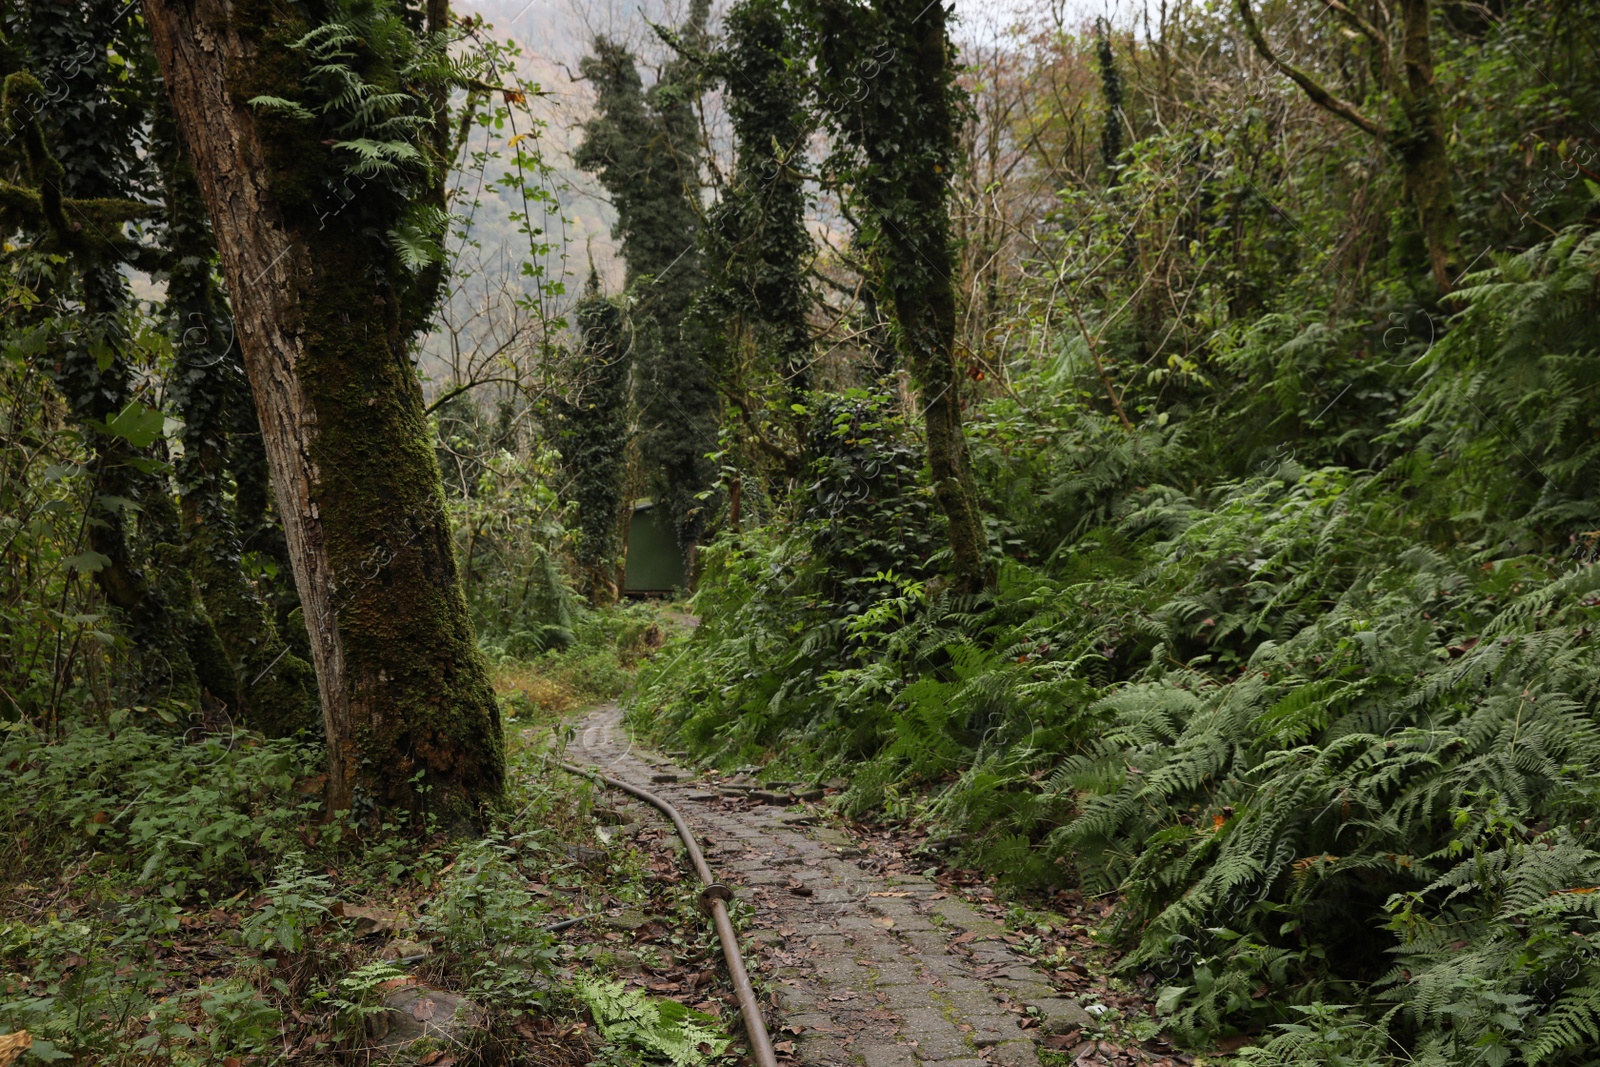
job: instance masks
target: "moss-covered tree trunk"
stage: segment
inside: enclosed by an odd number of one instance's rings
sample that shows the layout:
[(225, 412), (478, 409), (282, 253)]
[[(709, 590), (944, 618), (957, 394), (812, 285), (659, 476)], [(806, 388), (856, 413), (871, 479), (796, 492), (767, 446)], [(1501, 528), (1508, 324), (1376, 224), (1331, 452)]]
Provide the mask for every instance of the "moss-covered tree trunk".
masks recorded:
[(1441, 293), (1450, 291), (1459, 266), (1457, 217), (1443, 121), (1443, 106), (1437, 90), (1432, 56), (1429, 0), (1402, 0), (1402, 32), (1401, 63), (1404, 81), (1401, 91), (1403, 121), (1390, 137), (1402, 164), (1403, 182), (1417, 213), (1418, 224), (1428, 255), (1430, 268)]
[(385, 219), (390, 189), (356, 189), (343, 218), (318, 205), (323, 190), (337, 186), (334, 158), (317, 126), (266, 117), (248, 102), (262, 96), (291, 100), (308, 95), (303, 59), (293, 56), (292, 45), (315, 23), (302, 8), (209, 0), (147, 0), (146, 9), (162, 73), (211, 218), (234, 311), (238, 340), (254, 395), (276, 500), (288, 544), (317, 674), (330, 761), (328, 795), (334, 809), (430, 808), (452, 821), (470, 819), (502, 788), (503, 758), (499, 715), (462, 595), (434, 449), (409, 351), (416, 311), (386, 242), (371, 237), (398, 225), (403, 202)]
[(853, 196), (861, 200), (874, 230), (870, 240), (883, 259), (884, 281), (922, 409), (932, 485), (947, 522), (953, 585), (976, 593), (993, 579), (961, 418), (961, 371), (956, 364), (956, 296), (948, 204), (957, 146), (956, 97), (944, 6), (919, 0), (876, 0), (869, 10), (834, 0), (822, 0), (820, 45), (825, 89), (832, 100), (849, 102), (838, 119), (859, 157)]

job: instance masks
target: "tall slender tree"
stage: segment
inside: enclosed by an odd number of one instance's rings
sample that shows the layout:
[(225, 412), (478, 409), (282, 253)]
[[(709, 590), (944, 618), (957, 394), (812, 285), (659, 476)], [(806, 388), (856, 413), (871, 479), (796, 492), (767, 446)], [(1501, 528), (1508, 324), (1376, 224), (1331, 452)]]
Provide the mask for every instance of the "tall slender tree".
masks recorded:
[(597, 37), (592, 54), (580, 63), (580, 72), (595, 88), (596, 106), (574, 158), (579, 166), (596, 174), (618, 214), (615, 229), (626, 265), (642, 456), (675, 523), (680, 546), (689, 561), (704, 531), (706, 510), (701, 497), (715, 484), (716, 470), (708, 456), (716, 446), (720, 408), (708, 360), (709, 341), (702, 321), (690, 311), (705, 282), (700, 195), (703, 152), (696, 108), (701, 88), (700, 68), (692, 55), (705, 51), (708, 0), (695, 0), (675, 42), (691, 55), (679, 55), (665, 65), (656, 83), (645, 90), (634, 55), (617, 42)]
[(449, 126), (440, 110), (450, 84), (446, 3), (428, 0), (423, 26), (397, 1), (263, 4), (222, 0), (147, 0), (145, 11), (179, 128), (214, 227), (316, 668), (330, 759), (328, 793), (334, 809), (430, 808), (450, 820), (471, 819), (503, 786), (501, 722), (464, 600), (412, 348), (438, 297)]
[(933, 489), (947, 522), (953, 585), (968, 592), (980, 591), (994, 580), (960, 415), (962, 372), (955, 359), (956, 295), (948, 203), (955, 161), (959, 93), (954, 83), (954, 50), (947, 33), (945, 8), (940, 0), (874, 0), (867, 6), (837, 0), (812, 0), (822, 102), (846, 152), (839, 162), (859, 202), (869, 238), (883, 265), (883, 284), (920, 399)]
[(1103, 16), (1095, 21), (1096, 52), (1100, 76), (1103, 111), (1100, 143), (1102, 163), (1106, 171), (1108, 185), (1115, 183), (1116, 168), (1123, 148), (1123, 94), (1121, 77), (1116, 64), (1109, 23)]

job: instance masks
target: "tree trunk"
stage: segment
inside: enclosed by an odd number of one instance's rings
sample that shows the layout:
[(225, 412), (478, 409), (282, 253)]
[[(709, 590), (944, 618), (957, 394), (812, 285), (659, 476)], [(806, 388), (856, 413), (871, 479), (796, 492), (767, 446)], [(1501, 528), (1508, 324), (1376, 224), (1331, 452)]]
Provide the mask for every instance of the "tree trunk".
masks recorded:
[(167, 226), (173, 263), (167, 283), (167, 312), (175, 334), (176, 365), (169, 379), (172, 399), (183, 422), (182, 453), (175, 465), (180, 494), (182, 535), (189, 568), (215, 632), (226, 667), (236, 682), (230, 695), (213, 689), (213, 695), (227, 700), (238, 723), (273, 737), (286, 737), (318, 726), (316, 680), (311, 666), (287, 647), (265, 603), (241, 568), (241, 543), (235, 517), (225, 500), (226, 465), (233, 443), (234, 410), (250, 403), (244, 370), (213, 274), (215, 251), (198, 185), (168, 113), (162, 113), (152, 145), (160, 162), (167, 209)]
[(334, 182), (331, 156), (315, 128), (262, 118), (246, 101), (261, 94), (293, 99), (301, 72), (287, 46), (310, 26), (294, 26), (299, 10), (223, 0), (147, 0), (146, 11), (162, 73), (213, 224), (281, 518), (311, 645), (329, 753), (328, 798), (332, 811), (430, 807), (450, 822), (471, 821), (503, 785), (501, 726), (493, 693), (472, 633), (446, 517), (441, 482), (418, 382), (409, 359), (408, 309), (379, 244), (339, 210), (318, 211), (317, 197)]
[[(1336, 96), (1307, 72), (1280, 57), (1272, 49), (1256, 21), (1249, 0), (1235, 0), (1243, 28), (1257, 51), (1269, 64), (1300, 86), (1314, 103), (1383, 142), (1399, 159), (1405, 194), (1412, 202), (1431, 271), (1442, 293), (1450, 292), (1458, 265), (1457, 222), (1444, 128), (1443, 107), (1436, 88), (1431, 49), (1431, 0), (1401, 0), (1401, 62), (1403, 78), (1386, 86), (1396, 99), (1401, 118), (1381, 122), (1366, 115), (1352, 103)], [(1377, 66), (1380, 72), (1390, 71), (1388, 45), (1370, 25), (1358, 19), (1366, 34), (1383, 52)]]
[(1394, 147), (1402, 162), (1404, 186), (1414, 205), (1432, 272), (1441, 292), (1449, 293), (1459, 266), (1457, 221), (1441, 106), (1436, 86), (1431, 51), (1430, 0), (1402, 0), (1402, 40), (1401, 59), (1404, 81), (1401, 91), (1404, 126), (1392, 133)]
[[(907, 109), (906, 124), (917, 126), (930, 149), (904, 155), (897, 189), (876, 188), (885, 201), (878, 211), (885, 222), (879, 238), (890, 253), (887, 284), (909, 357), (908, 362), (919, 392), (926, 435), (929, 467), (936, 496), (947, 522), (955, 587), (975, 593), (990, 584), (983, 528), (961, 418), (961, 373), (955, 361), (956, 305), (947, 198), (956, 141), (955, 116), (949, 89), (949, 50), (943, 5), (925, 5), (915, 0), (889, 0), (883, 5), (889, 20), (899, 21), (909, 48), (902, 71), (916, 83), (899, 90), (911, 99), (893, 105)], [(868, 155), (897, 151), (898, 145), (867, 146)], [(891, 198), (901, 199), (910, 212), (896, 212)]]

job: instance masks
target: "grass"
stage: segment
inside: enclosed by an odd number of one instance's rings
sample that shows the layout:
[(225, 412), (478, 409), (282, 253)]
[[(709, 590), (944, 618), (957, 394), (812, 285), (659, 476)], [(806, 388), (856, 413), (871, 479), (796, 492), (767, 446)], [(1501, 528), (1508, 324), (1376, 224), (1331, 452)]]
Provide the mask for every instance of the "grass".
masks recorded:
[(492, 678), (496, 689), (507, 702), (507, 712), (524, 726), (541, 724), (561, 716), (618, 699), (628, 690), (640, 665), (664, 644), (670, 634), (683, 625), (683, 615), (671, 606), (638, 601), (588, 615), (575, 629), (576, 640), (568, 649), (548, 651), (530, 659), (505, 658), (492, 663)]

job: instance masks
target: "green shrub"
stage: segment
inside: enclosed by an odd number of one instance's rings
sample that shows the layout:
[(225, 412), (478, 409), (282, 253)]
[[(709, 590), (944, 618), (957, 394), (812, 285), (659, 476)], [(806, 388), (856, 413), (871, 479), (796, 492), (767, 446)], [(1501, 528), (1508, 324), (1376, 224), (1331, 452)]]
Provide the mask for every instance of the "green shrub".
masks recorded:
[(1600, 781), (1600, 733), (1595, 703), (1600, 681), (1588, 637), (1600, 624), (1600, 567), (1499, 543), (1491, 550), (1432, 543), (1438, 518), (1399, 490), (1399, 474), (1303, 468), (1288, 459), (1247, 480), (1188, 490), (1113, 478), (1099, 524), (1068, 535), (1044, 567), (1007, 563), (994, 595), (960, 600), (912, 579), (880, 574), (881, 592), (841, 617), (806, 602), (816, 561), (802, 532), (759, 533), (707, 549), (708, 578), (696, 601), (704, 623), (651, 669), (635, 716), (727, 764), (773, 753), (817, 776), (849, 770), (851, 808), (913, 815), (959, 840), (963, 855), (1024, 885), (1071, 882), (1123, 899), (1109, 933), (1127, 949), (1126, 968), (1152, 975), (1170, 1028), (1199, 1043), (1227, 1034), (1265, 1032), (1260, 1062), (1369, 1062), (1404, 1051), (1427, 1063), (1579, 1064), (1600, 1029), (1594, 893), (1600, 877), (1592, 815)]
[(265, 881), (280, 856), (300, 843), (299, 831), (321, 813), (318, 797), (298, 791), (295, 785), (318, 774), (324, 757), (313, 748), (288, 741), (267, 741), (245, 734), (207, 736), (191, 744), (184, 737), (131, 725), (109, 731), (93, 722), (70, 723), (56, 740), (24, 724), (9, 724), (0, 740), (4, 787), (0, 789), (0, 861), (14, 864), (59, 863), (72, 856), (99, 853), (101, 862), (132, 873), (137, 880), (181, 901), (192, 893), (213, 899)]

